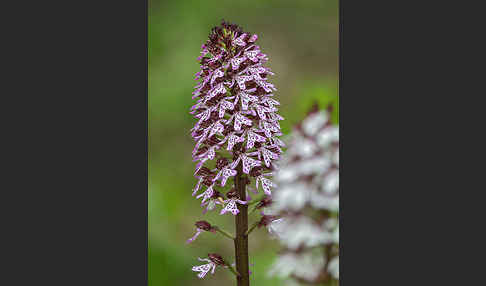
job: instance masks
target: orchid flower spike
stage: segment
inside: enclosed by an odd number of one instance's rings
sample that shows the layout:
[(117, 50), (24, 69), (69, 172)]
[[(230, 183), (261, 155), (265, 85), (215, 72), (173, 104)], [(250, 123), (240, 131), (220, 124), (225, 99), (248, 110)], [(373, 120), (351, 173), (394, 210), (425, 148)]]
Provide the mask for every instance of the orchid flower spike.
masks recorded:
[[(279, 122), (284, 118), (277, 113), (279, 104), (273, 93), (277, 89), (269, 81), (269, 76), (275, 74), (265, 65), (268, 59), (256, 42), (259, 36), (243, 32), (239, 26), (222, 21), (222, 25), (212, 29), (208, 40), (202, 46), (199, 58), (200, 68), (195, 78), (198, 82), (193, 93), (196, 102), (190, 109), (196, 121), (190, 132), (196, 144), (192, 153), (196, 165), (195, 176), (198, 182), (192, 192), (200, 201), (206, 212), (212, 210), (216, 204), (225, 204), (220, 213), (232, 212), (235, 216), (238, 212), (237, 204), (244, 204), (246, 198), (233, 198), (223, 201), (213, 197), (216, 186), (224, 187), (237, 173), (237, 169), (241, 163), (242, 172), (254, 180), (257, 191), (260, 184), (265, 194), (270, 195), (271, 189), (277, 186), (268, 177), (273, 175), (275, 168), (273, 162), (279, 158), (284, 144), (278, 137), (282, 135)], [(215, 166), (212, 170), (208, 166)]]

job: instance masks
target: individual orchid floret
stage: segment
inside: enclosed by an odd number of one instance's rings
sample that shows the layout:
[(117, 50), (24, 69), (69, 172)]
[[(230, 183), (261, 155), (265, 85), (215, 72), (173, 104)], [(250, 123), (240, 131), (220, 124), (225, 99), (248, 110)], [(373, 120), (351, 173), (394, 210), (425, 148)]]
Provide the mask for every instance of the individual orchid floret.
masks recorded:
[(265, 173), (262, 172), (263, 168), (264, 167), (256, 167), (258, 168), (253, 168), (249, 175), (255, 179), (256, 190), (257, 188), (258, 190), (260, 183), (264, 192), (266, 196), (271, 196), (271, 189), (277, 186), (276, 185), (273, 181), (272, 181), (264, 177), (267, 176), (271, 176), (275, 173), (271, 172)]
[(219, 255), (215, 253), (210, 253), (209, 255), (208, 253), (208, 258), (198, 258), (199, 261), (209, 262), (208, 263), (203, 265), (195, 266), (192, 267), (192, 271), (199, 272), (200, 272), (197, 276), (200, 278), (204, 278), (206, 274), (211, 270), (211, 274), (214, 274), (215, 268), (218, 266), (224, 266), (225, 264), (223, 258)]
[(268, 215), (263, 215), (261, 218), (261, 219), (258, 224), (258, 226), (259, 228), (264, 227), (268, 227), (270, 224), (279, 219), (279, 217), (278, 216)]
[(221, 186), (225, 186), (227, 180), (231, 177), (235, 176), (237, 172), (229, 163), (228, 159), (223, 157), (223, 158), (218, 159), (216, 166), (220, 171), (218, 172), (216, 176), (213, 180), (214, 181), (221, 179)]
[(273, 201), (271, 197), (272, 196), (266, 195), (256, 204), (258, 205), (254, 206), (257, 208), (255, 209), (259, 209), (268, 207), (272, 205)]
[(197, 198), (203, 197), (202, 202), (201, 200), (201, 205), (204, 204), (205, 201), (209, 199), (213, 196), (214, 191), (213, 189), (214, 185), (210, 185), (205, 191), (196, 197)]
[[(268, 231), (272, 237), (276, 237), (278, 234), (278, 230), (280, 223), (283, 219), (278, 215), (274, 215), (266, 214), (263, 211), (259, 213), (262, 215), (260, 220), (256, 222), (247, 230), (246, 235), (248, 235), (256, 228), (266, 227)], [(255, 210), (259, 208), (255, 207)]]
[(208, 231), (214, 233), (216, 232), (216, 228), (212, 227), (211, 224), (206, 221), (199, 221), (195, 223), (196, 227), (196, 232), (194, 236), (188, 239), (186, 243), (190, 243), (194, 241), (201, 233), (201, 232)]
[(196, 173), (196, 177), (198, 178), (198, 182), (193, 190), (192, 196), (193, 195), (194, 197), (199, 190), (201, 186), (201, 184), (208, 186), (209, 186), (213, 185), (212, 181), (215, 175), (214, 172), (207, 168), (208, 167), (200, 166), (202, 167), (198, 169)]
[(199, 272), (200, 272), (197, 276), (200, 278), (204, 278), (206, 274), (207, 274), (210, 270), (213, 275), (216, 267), (217, 266), (213, 262), (208, 259), (204, 258), (205, 259), (198, 258), (199, 261), (205, 261), (210, 263), (208, 263), (203, 265), (195, 266), (192, 267), (192, 271)]
[(236, 191), (234, 188), (228, 192), (227, 195), (228, 199), (223, 202), (227, 205), (222, 209), (220, 213), (221, 215), (227, 213), (225, 212), (230, 212), (234, 215), (238, 215), (239, 211), (236, 204), (238, 203), (241, 204), (247, 204), (247, 202), (245, 201), (240, 200), (237, 194), (236, 195)]
[(224, 202), (222, 194), (218, 191), (213, 191), (213, 193), (211, 197), (208, 200), (201, 204), (201, 206), (205, 206), (207, 207), (203, 210), (203, 214), (204, 214), (208, 211), (213, 210), (218, 204), (220, 205), (224, 205)]
[(279, 218), (271, 221), (266, 227), (272, 238), (280, 238), (282, 234), (282, 226), (285, 221), (285, 219), (283, 218)]

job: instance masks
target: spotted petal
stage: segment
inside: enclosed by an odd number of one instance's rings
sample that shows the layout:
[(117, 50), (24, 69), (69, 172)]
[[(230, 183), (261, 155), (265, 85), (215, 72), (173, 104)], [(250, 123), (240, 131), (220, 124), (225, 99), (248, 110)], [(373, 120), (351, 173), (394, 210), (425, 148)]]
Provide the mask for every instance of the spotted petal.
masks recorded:
[(230, 102), (225, 100), (222, 100), (220, 103), (219, 113), (219, 117), (222, 118), (224, 115), (226, 109), (233, 110), (234, 107), (233, 103)]
[(269, 159), (273, 159), (275, 160), (279, 158), (278, 154), (274, 153), (269, 150), (265, 148), (262, 148), (262, 153), (265, 163), (266, 166), (269, 167), (270, 167), (271, 160)]
[(248, 157), (244, 155), (242, 155), (243, 168), (243, 172), (247, 174), (249, 174), (249, 173), (253, 167), (261, 166), (261, 161), (256, 160)]
[(226, 168), (222, 170), (221, 181), (221, 186), (224, 186), (226, 182), (229, 177), (234, 176), (237, 174), (237, 171), (229, 168)]
[(242, 110), (246, 110), (248, 109), (248, 105), (250, 101), (257, 101), (258, 99), (258, 97), (251, 95), (245, 92), (240, 92), (241, 102)]
[(213, 160), (215, 156), (215, 153), (214, 148), (210, 148), (207, 152), (207, 158), (211, 160)]
[(215, 134), (222, 134), (223, 129), (224, 131), (224, 126), (219, 122), (221, 121), (217, 121), (213, 126), (211, 129), (210, 135), (208, 136), (209, 138), (213, 136)]
[(233, 134), (231, 136), (230, 134), (228, 141), (227, 150), (232, 150), (234, 145), (238, 142), (241, 142), (242, 140), (243, 139), (238, 136)]
[(203, 180), (203, 178), (200, 178), (198, 181), (198, 182), (193, 190), (192, 196), (193, 196), (199, 191), (200, 185)]
[(196, 197), (197, 198), (203, 197), (203, 200), (200, 202), (203, 203), (208, 199), (210, 199), (214, 192), (213, 190), (213, 186), (211, 184), (211, 186), (207, 188), (205, 192), (201, 194)]
[(252, 50), (250, 51), (245, 51), (245, 53), (244, 53), (246, 57), (250, 59), (251, 61), (256, 62), (258, 61), (258, 57), (257, 57), (260, 52), (259, 50)]
[(241, 130), (241, 125), (243, 124), (251, 126), (252, 124), (252, 120), (249, 119), (239, 113), (238, 113), (235, 115), (234, 130), (238, 131)]
[(211, 273), (214, 273), (214, 270), (216, 266), (213, 262), (210, 262), (210, 263), (203, 265), (197, 266), (193, 266), (191, 271), (200, 272), (197, 276), (200, 278), (204, 278), (207, 273), (211, 270)]
[(253, 148), (255, 140), (256, 141), (261, 142), (265, 142), (266, 140), (266, 138), (251, 131), (248, 131), (247, 144), (247, 149)]
[(236, 215), (240, 212), (239, 211), (237, 207), (236, 200), (234, 199), (230, 199), (223, 209), (222, 209), (220, 213), (221, 215), (227, 213), (225, 212), (230, 212), (234, 215)]
[(276, 90), (276, 89), (273, 84), (269, 83), (264, 80), (256, 80), (256, 83), (260, 86), (267, 92), (272, 92), (272, 90)]
[(245, 33), (243, 33), (243, 34), (233, 40), (233, 44), (235, 45), (242, 46), (246, 46), (246, 42), (244, 41), (244, 37), (245, 38), (247, 34)]
[(266, 118), (265, 112), (267, 112), (268, 110), (268, 109), (258, 104), (255, 104), (255, 108), (257, 112), (259, 117), (264, 120), (266, 120), (267, 116)]
[(220, 70), (222, 69), (219, 69), (215, 70), (212, 76), (211, 80), (211, 84), (212, 86), (214, 82), (217, 78), (222, 77), (224, 76), (224, 72), (222, 71)]
[(242, 76), (236, 76), (236, 82), (238, 83), (239, 87), (241, 90), (245, 90), (246, 88), (245, 82), (253, 79), (253, 76), (244, 75)]
[(275, 187), (275, 185), (272, 181), (261, 176), (262, 177), (259, 177), (263, 189), (265, 194), (270, 195), (271, 195), (271, 188), (274, 187)]
[(238, 70), (241, 63), (245, 61), (246, 59), (246, 57), (235, 57), (230, 60), (232, 67), (233, 70)]
[(226, 89), (223, 84), (224, 83), (220, 83), (214, 87), (208, 94), (205, 99), (206, 102), (218, 94), (222, 93), (226, 93)]

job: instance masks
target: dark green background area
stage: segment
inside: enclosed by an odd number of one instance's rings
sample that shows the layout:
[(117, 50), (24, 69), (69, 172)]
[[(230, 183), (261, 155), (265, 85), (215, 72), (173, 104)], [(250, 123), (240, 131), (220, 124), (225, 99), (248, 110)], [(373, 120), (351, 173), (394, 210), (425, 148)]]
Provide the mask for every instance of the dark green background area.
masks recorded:
[[(222, 18), (239, 25), (246, 31), (258, 34), (260, 48), (270, 57), (267, 65), (276, 74), (269, 79), (277, 88), (274, 98), (281, 102), (280, 113), (286, 120), (281, 122), (282, 132), (288, 135), (292, 125), (301, 120), (314, 101), (318, 101), (323, 107), (329, 103), (335, 104), (334, 122), (338, 120), (338, 0), (312, 0), (290, 1), (286, 0), (258, 1), (187, 0), (159, 1), (149, 1), (148, 45), (149, 57), (149, 179), (148, 183), (149, 209), (149, 286), (173, 285), (234, 285), (232, 274), (225, 269), (217, 269), (215, 275), (209, 275), (204, 279), (198, 279), (190, 267), (200, 264), (196, 257), (204, 257), (210, 252), (216, 252), (233, 261), (233, 243), (219, 234), (204, 233), (192, 244), (186, 246), (185, 241), (195, 233), (194, 221), (204, 219), (234, 233), (234, 218), (230, 215), (219, 216), (216, 211), (202, 215), (198, 200), (190, 195), (197, 180), (193, 176), (195, 164), (190, 156), (194, 145), (189, 132), (195, 121), (188, 111), (195, 101), (191, 99), (195, 84), (194, 75), (199, 69), (198, 58), (201, 44), (206, 41), (210, 29), (219, 24)], [(267, 277), (266, 272), (274, 259), (279, 246), (275, 240), (271, 240), (265, 231), (261, 229), (253, 232), (249, 239), (251, 269), (253, 273), (251, 277), (252, 285), (283, 285), (279, 279)], [(258, 219), (255, 213), (250, 218), (250, 223)]]

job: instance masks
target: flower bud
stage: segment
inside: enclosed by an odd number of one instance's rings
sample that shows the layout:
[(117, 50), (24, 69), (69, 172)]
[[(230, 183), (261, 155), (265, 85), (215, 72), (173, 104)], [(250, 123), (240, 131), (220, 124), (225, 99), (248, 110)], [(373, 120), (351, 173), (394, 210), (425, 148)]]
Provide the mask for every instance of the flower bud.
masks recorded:
[(229, 160), (226, 158), (223, 157), (218, 159), (216, 164), (216, 168), (220, 170), (224, 168), (223, 167), (227, 166), (229, 164)]
[(273, 202), (271, 196), (265, 195), (262, 199), (256, 206), (257, 210), (258, 209), (270, 206), (272, 203)]
[(227, 192), (226, 196), (228, 196), (226, 197), (230, 199), (233, 198), (238, 197), (238, 195), (235, 189), (236, 188), (232, 188), (231, 190)]
[(223, 259), (219, 254), (213, 253), (209, 253), (208, 256), (210, 260), (214, 263), (219, 266), (222, 266), (226, 264)]
[(209, 187), (209, 186), (213, 185), (213, 180), (215, 176), (213, 175), (207, 175), (209, 176), (205, 176), (203, 182), (203, 184)]
[(204, 176), (210, 175), (214, 173), (212, 172), (211, 171), (211, 170), (204, 166), (197, 172), (197, 175)]
[(211, 224), (206, 221), (197, 221), (195, 224), (197, 228), (207, 231), (210, 231), (212, 228)]
[(258, 224), (258, 226), (259, 228), (263, 226), (267, 226), (275, 220), (276, 220), (280, 217), (272, 215), (263, 215), (261, 219)]

